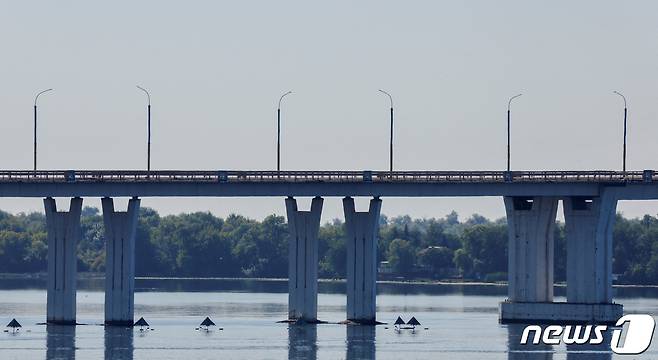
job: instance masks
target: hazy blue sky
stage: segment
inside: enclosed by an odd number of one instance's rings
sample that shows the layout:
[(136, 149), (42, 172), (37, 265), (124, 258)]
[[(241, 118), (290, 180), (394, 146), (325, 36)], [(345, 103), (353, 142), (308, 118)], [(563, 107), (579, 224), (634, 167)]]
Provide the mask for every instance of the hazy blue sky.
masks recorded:
[[(134, 87), (137, 83), (150, 89), (153, 99), (152, 167), (156, 169), (271, 169), (275, 167), (276, 103), (281, 92), (294, 90), (284, 103), (282, 162), (283, 169), (386, 169), (388, 162), (388, 100), (376, 90), (384, 87), (393, 94), (396, 106), (395, 168), (413, 170), (454, 170), (503, 169), (505, 165), (505, 115), (508, 96), (524, 93), (513, 105), (512, 169), (620, 169), (621, 163), (622, 100), (611, 92), (621, 90), (629, 100), (628, 165), (630, 169), (658, 168), (658, 23), (657, 1), (379, 1), (143, 1), (117, 2), (63, 1), (6, 1), (0, 4), (0, 136), (1, 168), (29, 169), (32, 164), (32, 100), (38, 89), (53, 87), (55, 91), (40, 98), (39, 161), (41, 169), (140, 169), (146, 166), (145, 96)], [(142, 203), (166, 213), (205, 210), (224, 216), (233, 211), (258, 218), (274, 212), (284, 214), (284, 199), (144, 199)], [(465, 216), (477, 212), (495, 218), (503, 215), (502, 199), (384, 199), (382, 212), (389, 215), (442, 216), (453, 208)], [(43, 210), (40, 199), (0, 199), (0, 208), (15, 211)], [(619, 206), (627, 215), (658, 214), (658, 202), (646, 202)], [(342, 216), (338, 198), (325, 201), (325, 219)], [(98, 205), (98, 199), (90, 199), (85, 204)]]

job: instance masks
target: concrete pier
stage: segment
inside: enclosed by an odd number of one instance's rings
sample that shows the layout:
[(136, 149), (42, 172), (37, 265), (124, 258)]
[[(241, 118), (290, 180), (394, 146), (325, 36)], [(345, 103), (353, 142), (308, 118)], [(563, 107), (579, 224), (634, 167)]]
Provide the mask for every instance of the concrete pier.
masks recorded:
[(558, 197), (504, 197), (507, 216), (509, 237), (508, 244), (508, 299), (501, 304), (500, 317), (501, 322), (510, 322), (528, 320), (541, 320), (544, 315), (538, 304), (543, 303), (553, 303), (554, 241), (553, 237), (558, 201)]
[(347, 319), (354, 322), (364, 324), (376, 324), (376, 290), (377, 268), (377, 239), (381, 206), (382, 201), (378, 198), (371, 199), (368, 212), (356, 212), (353, 197), (344, 197), (343, 203), (345, 218), (347, 257)]
[(553, 235), (557, 204), (557, 197), (505, 198), (509, 231), (509, 298), (500, 305), (500, 322), (569, 323), (613, 323), (624, 314), (622, 305), (612, 303), (612, 235), (617, 199), (613, 191), (602, 191), (601, 197), (566, 197), (563, 204), (565, 217), (567, 249), (567, 302), (553, 302)]
[(299, 320), (307, 322), (317, 322), (318, 266), (318, 235), (323, 202), (321, 197), (312, 198), (310, 211), (299, 211), (295, 198), (289, 197), (285, 200), (288, 221), (289, 235), (289, 320)]
[(140, 201), (137, 197), (129, 200), (127, 212), (114, 211), (113, 198), (103, 197), (102, 206), (105, 232), (106, 246), (105, 304), (105, 325), (111, 325), (132, 326), (134, 321), (134, 280), (135, 258), (135, 238)]
[(57, 212), (55, 199), (49, 197), (44, 200), (46, 218), (48, 253), (47, 307), (47, 322), (53, 324), (76, 324), (76, 316), (77, 245), (81, 235), (80, 220), (83, 199), (78, 197), (72, 198), (70, 202), (70, 208), (68, 212)]
[(553, 297), (554, 241), (553, 237), (558, 201), (557, 197), (536, 197), (532, 198), (504, 197), (507, 216), (509, 240), (509, 253), (508, 264), (509, 280), (508, 297), (510, 302), (551, 302)]
[(613, 322), (623, 315), (623, 305), (612, 303), (613, 292), (612, 283), (612, 235), (616, 212), (617, 199), (613, 193), (604, 191), (601, 196), (589, 198), (581, 197), (568, 197), (564, 199), (564, 208), (567, 249), (567, 303), (585, 304), (593, 308), (592, 313), (593, 320), (598, 321)]

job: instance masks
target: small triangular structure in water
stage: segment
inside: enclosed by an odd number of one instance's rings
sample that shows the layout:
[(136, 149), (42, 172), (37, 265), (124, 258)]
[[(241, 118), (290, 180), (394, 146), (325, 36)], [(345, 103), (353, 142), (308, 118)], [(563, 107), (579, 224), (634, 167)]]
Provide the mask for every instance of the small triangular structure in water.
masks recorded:
[(208, 317), (206, 317), (204, 321), (199, 325), (202, 326), (206, 326), (204, 327), (212, 326), (216, 326), (216, 324)]
[(414, 317), (412, 317), (407, 323), (407, 325), (417, 326), (421, 325), (418, 320)]
[(134, 326), (138, 326), (142, 327), (146, 326), (147, 328), (149, 325), (143, 317), (139, 317), (141, 318), (136, 322), (135, 322)]
[(405, 324), (404, 319), (403, 321), (399, 315), (397, 319), (394, 324), (395, 325), (403, 325)]
[(19, 328), (23, 326), (15, 319), (12, 319), (8, 325), (5, 327), (10, 327), (16, 329), (14, 328)]

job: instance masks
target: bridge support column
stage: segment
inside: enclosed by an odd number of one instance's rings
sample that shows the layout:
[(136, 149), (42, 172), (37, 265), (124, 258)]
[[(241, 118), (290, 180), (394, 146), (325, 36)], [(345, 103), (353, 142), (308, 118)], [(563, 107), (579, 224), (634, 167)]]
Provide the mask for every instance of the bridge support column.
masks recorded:
[(353, 198), (347, 196), (343, 201), (345, 220), (347, 255), (347, 320), (363, 324), (376, 324), (376, 290), (377, 268), (377, 239), (381, 206), (382, 201), (377, 197), (370, 201), (369, 212), (356, 212)]
[(567, 303), (580, 307), (580, 314), (589, 320), (599, 322), (614, 322), (623, 315), (623, 305), (612, 303), (612, 235), (616, 212), (617, 199), (614, 195), (604, 190), (600, 197), (591, 198), (575, 197), (569, 197), (564, 199), (564, 210), (566, 231), (567, 253)]
[(44, 198), (47, 231), (48, 259), (47, 304), (47, 323), (76, 325), (76, 308), (77, 246), (81, 233), (80, 220), (83, 198), (76, 197), (70, 200), (70, 208), (68, 212), (58, 212), (54, 198)]
[(105, 325), (133, 326), (134, 320), (134, 279), (135, 257), (135, 237), (140, 203), (139, 199), (135, 197), (129, 200), (127, 212), (114, 211), (113, 198), (105, 197), (102, 201), (102, 206), (105, 232), (106, 246), (105, 302)]
[(285, 200), (288, 221), (289, 235), (289, 320), (298, 320), (306, 322), (317, 322), (318, 268), (318, 238), (323, 200), (320, 196), (312, 199), (310, 211), (298, 211), (296, 199), (289, 197)]
[(504, 197), (508, 227), (508, 299), (500, 305), (500, 321), (505, 322), (540, 320), (545, 316), (543, 304), (547, 303), (552, 304), (553, 298), (554, 242), (553, 237), (558, 201), (557, 197)]

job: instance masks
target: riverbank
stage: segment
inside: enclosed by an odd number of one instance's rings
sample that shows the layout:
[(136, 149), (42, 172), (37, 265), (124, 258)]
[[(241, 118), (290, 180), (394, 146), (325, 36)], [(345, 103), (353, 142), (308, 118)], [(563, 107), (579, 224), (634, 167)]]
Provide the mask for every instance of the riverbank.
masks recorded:
[[(403, 284), (434, 285), (476, 286), (487, 286), (504, 287), (508, 285), (506, 281), (489, 282), (464, 279), (443, 279), (439, 280), (413, 279), (401, 280), (378, 280), (377, 284)], [(287, 278), (240, 277), (174, 277), (152, 276), (140, 276), (134, 278), (137, 280), (185, 280), (208, 281), (253, 281), (276, 282), (284, 282), (288, 280)], [(0, 281), (5, 280), (47, 280), (47, 273), (0, 273)], [(78, 280), (104, 280), (105, 273), (85, 272), (78, 273)], [(646, 284), (614, 284), (613, 288), (649, 288), (658, 289), (658, 285)], [(319, 283), (345, 283), (346, 279), (334, 278), (332, 279), (319, 279)], [(560, 282), (553, 285), (557, 287), (566, 287), (566, 283)]]

